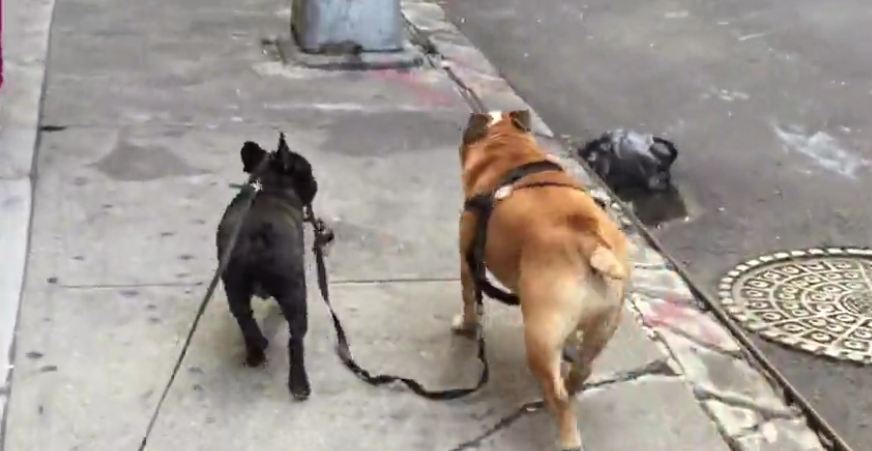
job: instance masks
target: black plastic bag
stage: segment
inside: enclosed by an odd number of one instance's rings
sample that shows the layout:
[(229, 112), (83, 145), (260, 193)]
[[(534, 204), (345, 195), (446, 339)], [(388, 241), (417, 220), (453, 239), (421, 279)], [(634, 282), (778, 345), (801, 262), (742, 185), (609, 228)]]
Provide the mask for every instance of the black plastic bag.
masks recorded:
[(670, 141), (648, 134), (644, 134), (629, 130), (618, 129), (606, 133), (578, 149), (578, 154), (612, 189), (639, 188), (649, 191), (667, 191), (671, 186), (670, 169), (678, 154), (676, 147)]

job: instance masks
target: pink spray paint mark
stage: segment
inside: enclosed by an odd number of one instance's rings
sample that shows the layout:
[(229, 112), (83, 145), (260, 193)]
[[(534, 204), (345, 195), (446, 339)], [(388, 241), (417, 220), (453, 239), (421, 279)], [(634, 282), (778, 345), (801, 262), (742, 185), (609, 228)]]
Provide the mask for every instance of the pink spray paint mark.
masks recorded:
[(647, 323), (653, 327), (661, 326), (684, 331), (690, 336), (708, 345), (725, 349), (730, 347), (731, 339), (720, 327), (709, 318), (684, 304), (662, 300), (648, 303), (648, 309), (643, 315)]

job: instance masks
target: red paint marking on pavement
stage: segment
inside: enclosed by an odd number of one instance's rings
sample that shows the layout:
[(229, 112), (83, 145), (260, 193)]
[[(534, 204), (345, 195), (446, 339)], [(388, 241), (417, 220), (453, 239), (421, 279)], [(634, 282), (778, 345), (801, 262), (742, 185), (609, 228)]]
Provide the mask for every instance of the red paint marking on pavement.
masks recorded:
[(663, 326), (684, 331), (693, 337), (709, 345), (726, 349), (723, 342), (728, 339), (722, 331), (718, 329), (716, 324), (703, 314), (691, 309), (685, 305), (665, 300), (659, 300), (648, 303), (648, 311), (642, 314), (651, 327)]

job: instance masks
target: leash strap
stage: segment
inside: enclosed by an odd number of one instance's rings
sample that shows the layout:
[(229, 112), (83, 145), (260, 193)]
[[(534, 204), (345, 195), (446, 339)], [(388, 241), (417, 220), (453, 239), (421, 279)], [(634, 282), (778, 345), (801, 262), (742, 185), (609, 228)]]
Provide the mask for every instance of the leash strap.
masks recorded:
[(498, 194), (503, 190), (510, 189), (514, 191), (525, 189), (541, 187), (563, 187), (584, 190), (576, 185), (557, 182), (535, 182), (515, 187), (514, 184), (526, 176), (541, 172), (554, 171), (564, 171), (560, 165), (551, 161), (543, 160), (522, 165), (509, 172), (495, 191), (472, 196), (464, 203), (464, 209), (478, 214), (473, 241), (465, 256), (466, 262), (473, 274), (476, 301), (481, 309), (482, 293), (504, 304), (514, 306), (519, 305), (520, 301), (517, 295), (501, 289), (491, 284), (486, 275), (485, 253), (489, 220), (497, 204)]
[(395, 382), (401, 382), (417, 395), (432, 400), (450, 400), (460, 398), (476, 392), (489, 381), (489, 365), (487, 359), (483, 332), (478, 333), (478, 352), (477, 356), (482, 365), (482, 369), (479, 380), (473, 387), (442, 390), (430, 390), (414, 379), (388, 374), (374, 374), (359, 365), (353, 357), (345, 331), (338, 316), (335, 311), (330, 299), (328, 278), (324, 255), (324, 246), (333, 239), (332, 234), (322, 221), (314, 216), (311, 206), (307, 206), (307, 220), (312, 223), (314, 235), (313, 252), (315, 256), (318, 287), (331, 316), (337, 339), (336, 352), (343, 364), (359, 378), (370, 385), (377, 386), (388, 384)]
[(151, 432), (157, 419), (162, 406), (175, 379), (192, 341), (193, 336), (215, 290), (221, 275), (225, 270), (232, 252), (236, 244), (246, 216), (251, 207), (258, 192), (262, 191), (262, 186), (255, 174), (265, 167), (268, 162), (268, 158), (264, 158), (249, 178), (246, 184), (238, 186), (241, 190), (240, 195), (244, 196), (241, 219), (231, 233), (227, 246), (220, 257), (218, 266), (200, 303), (196, 314), (185, 339), (180, 353), (177, 358), (170, 376), (163, 390), (147, 426), (145, 433), (138, 449), (140, 451), (144, 450)]

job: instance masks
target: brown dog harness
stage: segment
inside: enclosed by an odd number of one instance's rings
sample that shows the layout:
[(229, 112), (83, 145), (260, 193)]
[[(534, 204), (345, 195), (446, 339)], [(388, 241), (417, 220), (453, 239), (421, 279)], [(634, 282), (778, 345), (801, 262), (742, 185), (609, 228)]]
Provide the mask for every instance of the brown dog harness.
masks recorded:
[[(517, 295), (498, 288), (487, 280), (486, 272), (485, 251), (487, 239), (487, 229), (490, 218), (498, 202), (508, 197), (512, 192), (523, 189), (546, 187), (563, 187), (586, 191), (577, 185), (559, 182), (536, 182), (515, 186), (515, 183), (528, 176), (537, 173), (564, 170), (559, 164), (548, 160), (543, 160), (525, 164), (509, 171), (494, 191), (475, 195), (466, 200), (464, 204), (464, 210), (477, 214), (477, 219), (473, 241), (465, 254), (466, 262), (472, 272), (475, 289), (476, 303), (482, 306), (482, 293), (507, 305), (519, 305), (519, 299)], [(604, 206), (601, 201), (595, 200), (600, 206)]]

